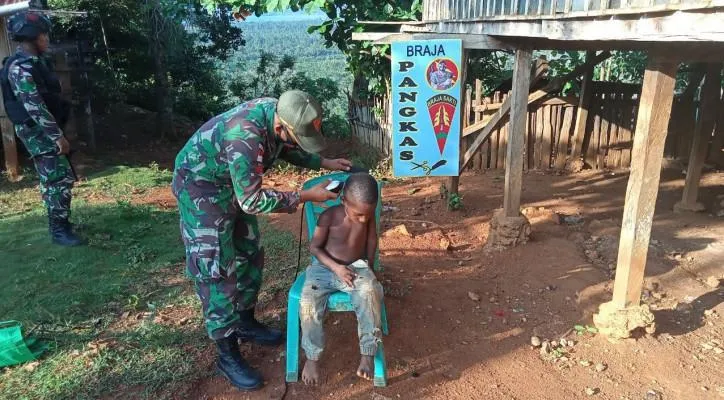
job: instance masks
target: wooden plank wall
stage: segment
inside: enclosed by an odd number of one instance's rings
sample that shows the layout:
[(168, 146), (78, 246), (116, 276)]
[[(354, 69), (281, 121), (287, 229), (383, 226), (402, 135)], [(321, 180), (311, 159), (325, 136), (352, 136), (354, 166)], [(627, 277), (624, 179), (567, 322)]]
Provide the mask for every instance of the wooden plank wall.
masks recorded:
[[(641, 85), (594, 81), (583, 146), (583, 156), (587, 167), (594, 169), (615, 169), (628, 168), (631, 163), (631, 151)], [(529, 106), (528, 133), (525, 138), (524, 169), (565, 169), (570, 157), (578, 102), (576, 97), (551, 97)], [(372, 148), (387, 156), (391, 153), (391, 112), (387, 98), (380, 97), (370, 101), (349, 99), (349, 120), (352, 134), (359, 142)], [(679, 101), (675, 99), (672, 109), (672, 114), (665, 153), (667, 157), (688, 160), (693, 130), (698, 110), (698, 101)], [(481, 146), (467, 169), (475, 170), (504, 168), (509, 129), (509, 122), (507, 116)], [(464, 97), (471, 106), (463, 112), (463, 127), (490, 118), (500, 107), (509, 93), (496, 92), (488, 96), (482, 96), (482, 82), (478, 80), (466, 89)], [(722, 162), (724, 158), (721, 148), (724, 141), (724, 123), (719, 123), (711, 141), (709, 153), (711, 162)], [(462, 140), (461, 149), (465, 150), (474, 141), (475, 135), (469, 135)]]
[[(593, 169), (618, 169), (631, 167), (631, 153), (641, 85), (596, 81), (592, 85), (592, 98), (585, 132), (583, 152), (586, 165)], [(524, 169), (564, 169), (570, 158), (578, 98), (552, 97), (529, 107), (528, 126), (525, 148)], [(672, 117), (666, 156), (684, 160), (688, 158), (693, 129), (698, 111), (698, 103), (675, 102), (672, 108)], [(482, 145), (468, 169), (503, 169), (509, 126), (507, 117)], [(490, 117), (509, 94), (496, 92), (487, 97), (482, 97), (479, 80), (475, 85), (476, 91), (469, 87), (465, 98), (472, 97), (471, 105), (473, 109), (465, 126)], [(724, 141), (724, 126), (720, 126), (712, 137), (709, 154), (712, 162), (721, 154), (721, 146)], [(465, 141), (472, 141), (476, 135), (469, 135)]]
[[(552, 97), (539, 104), (529, 106), (528, 121), (528, 133), (525, 138), (525, 146), (524, 169), (540, 169), (561, 168), (565, 166), (565, 160), (570, 148), (573, 124), (577, 100), (573, 98)], [(471, 163), (471, 169), (500, 169), (504, 167), (506, 151), (509, 138), (509, 120), (507, 116), (483, 144)], [(488, 97), (474, 96), (472, 118), (470, 123), (480, 120), (484, 120), (496, 111), (509, 94), (496, 92)], [(466, 139), (471, 141), (474, 135), (470, 135)], [(557, 156), (563, 152), (562, 158)]]
[(611, 82), (596, 81), (592, 86), (592, 96), (589, 108), (588, 127), (584, 141), (584, 162), (593, 169), (609, 169), (626, 168), (630, 166), (633, 135), (635, 129), (636, 113), (638, 106), (638, 99), (641, 89), (640, 85)]

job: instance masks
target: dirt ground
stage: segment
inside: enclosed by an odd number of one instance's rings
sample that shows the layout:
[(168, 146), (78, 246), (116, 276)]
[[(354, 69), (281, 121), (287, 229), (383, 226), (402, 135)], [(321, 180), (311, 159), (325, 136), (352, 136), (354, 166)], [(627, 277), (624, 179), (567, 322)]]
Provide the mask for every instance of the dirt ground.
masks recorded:
[[(724, 305), (724, 289), (715, 287), (724, 276), (724, 219), (716, 216), (724, 207), (724, 173), (708, 172), (703, 179), (700, 197), (709, 211), (698, 214), (676, 214), (671, 210), (682, 194), (683, 178), (680, 168), (666, 170), (662, 177), (646, 273), (646, 288), (641, 298), (653, 308), (657, 321), (657, 333), (615, 343), (593, 333), (577, 335), (574, 325), (589, 326), (599, 304), (610, 300), (627, 173), (585, 172), (573, 175), (530, 172), (524, 178), (523, 207), (534, 229), (529, 244), (499, 253), (483, 252), (491, 214), (502, 203), (503, 171), (464, 175), (461, 180), (464, 210), (449, 213), (439, 195), (440, 179), (418, 179), (386, 185), (383, 195), (386, 207), (381, 247), (384, 270), (378, 276), (385, 288), (391, 335), (384, 338), (389, 378), (388, 388), (377, 388), (356, 378), (354, 373), (358, 360), (356, 322), (352, 313), (330, 313), (325, 326), (329, 342), (323, 360), (326, 383), (313, 389), (300, 384), (284, 385), (284, 347), (268, 348), (246, 345), (242, 349), (252, 364), (260, 368), (268, 382), (263, 390), (250, 394), (237, 391), (219, 376), (193, 384), (190, 399), (281, 399), (286, 390), (286, 399), (576, 399), (580, 398), (621, 399), (724, 399)], [(533, 334), (541, 339), (567, 343), (547, 355), (530, 345)], [(299, 234), (299, 215), (274, 216), (271, 223)], [(265, 306), (265, 315), (283, 311), (286, 300), (281, 296)], [(268, 182), (301, 182), (301, 177), (269, 177)], [(213, 368), (212, 348), (201, 368)], [(169, 207), (163, 195), (153, 198)]]
[[(615, 343), (593, 333), (577, 335), (574, 326), (589, 326), (599, 304), (610, 301), (623, 205), (628, 175), (622, 172), (591, 172), (564, 174), (530, 171), (524, 175), (522, 203), (533, 229), (530, 243), (499, 253), (484, 253), (490, 218), (503, 201), (503, 170), (463, 175), (460, 188), (464, 209), (449, 213), (439, 195), (440, 179), (417, 179), (387, 184), (382, 195), (386, 206), (381, 247), (384, 270), (377, 276), (384, 285), (390, 332), (384, 339), (388, 371), (388, 388), (373, 388), (371, 383), (360, 381), (354, 374), (358, 361), (356, 322), (352, 313), (330, 313), (325, 326), (328, 341), (323, 363), (326, 382), (318, 387), (284, 383), (284, 346), (273, 348), (244, 345), (241, 349), (252, 364), (261, 369), (266, 379), (265, 389), (251, 394), (237, 391), (220, 376), (192, 383), (176, 397), (198, 399), (323, 399), (557, 399), (724, 399), (724, 287), (724, 172), (708, 171), (702, 180), (700, 196), (708, 211), (697, 214), (675, 214), (672, 207), (681, 197), (684, 176), (681, 167), (673, 165), (662, 174), (642, 299), (651, 306), (657, 321), (657, 333)], [(143, 150), (126, 151), (133, 139), (122, 135), (113, 150), (91, 159), (80, 156), (73, 161), (81, 174), (108, 163), (154, 160), (162, 167), (170, 168), (178, 146), (152, 141)], [(264, 305), (262, 318), (285, 321), (286, 298), (279, 296)], [(140, 201), (171, 208), (176, 204), (169, 191), (146, 193)], [(299, 234), (299, 214), (272, 216), (273, 225)], [(532, 335), (544, 340), (568, 343), (545, 355), (530, 345)], [(301, 176), (272, 176), (264, 181), (281, 189), (302, 183)], [(213, 370), (214, 354), (211, 344), (197, 367)]]

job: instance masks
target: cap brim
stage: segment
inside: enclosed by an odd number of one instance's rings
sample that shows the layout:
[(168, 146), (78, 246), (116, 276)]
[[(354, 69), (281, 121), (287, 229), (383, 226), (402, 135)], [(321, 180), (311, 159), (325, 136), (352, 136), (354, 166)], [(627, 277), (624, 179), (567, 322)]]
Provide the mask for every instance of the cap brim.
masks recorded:
[(318, 132), (309, 132), (307, 136), (301, 133), (297, 136), (297, 140), (301, 148), (306, 152), (315, 154), (320, 152), (324, 150), (327, 146), (325, 138)]

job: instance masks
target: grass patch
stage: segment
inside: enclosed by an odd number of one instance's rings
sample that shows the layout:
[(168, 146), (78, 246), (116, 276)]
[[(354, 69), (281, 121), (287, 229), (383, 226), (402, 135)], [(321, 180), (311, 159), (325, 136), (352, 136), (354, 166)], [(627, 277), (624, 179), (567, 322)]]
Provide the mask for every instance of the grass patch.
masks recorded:
[[(86, 180), (77, 183), (73, 189), (74, 200), (83, 199), (107, 199), (128, 200), (133, 195), (139, 195), (152, 188), (170, 185), (172, 178), (172, 172), (162, 169), (157, 164), (153, 163), (146, 167), (138, 167), (116, 166), (91, 175)], [(44, 208), (39, 192), (37, 175), (34, 170), (23, 170), (24, 179), (17, 183), (8, 182), (4, 176), (0, 181), (0, 218), (16, 215)]]
[[(212, 369), (197, 362), (204, 353), (208, 360), (211, 344), (203, 330), (198, 303), (190, 283), (184, 276), (184, 250), (179, 236), (177, 212), (125, 201), (127, 194), (169, 185), (170, 173), (153, 168), (115, 167), (93, 175), (74, 190), (73, 220), (86, 226), (81, 234), (90, 240), (87, 246), (67, 248), (52, 245), (48, 237), (46, 217), (35, 186), (26, 182), (11, 190), (3, 184), (0, 196), (3, 212), (0, 216), (0, 240), (2, 244), (0, 270), (4, 285), (0, 295), (0, 317), (22, 321), (26, 331), (50, 343), (50, 349), (33, 369), (20, 365), (0, 371), (0, 399), (94, 399), (114, 394), (134, 398), (165, 398), (179, 395), (179, 391), (195, 380), (207, 376)], [(291, 233), (277, 230), (261, 219), (267, 257), (262, 298), (271, 298), (278, 292), (287, 290), (294, 274), (288, 267), (296, 264), (296, 240)], [(184, 325), (165, 322), (158, 319), (166, 310), (184, 311), (191, 320)], [(84, 201), (84, 195), (99, 194), (105, 195), (105, 201)], [(8, 203), (12, 197), (27, 197), (27, 202)], [(128, 312), (143, 319), (120, 317)], [(6, 212), (4, 204), (12, 204), (12, 210)]]
[(148, 189), (163, 186), (170, 185), (172, 178), (172, 172), (164, 169), (160, 169), (157, 163), (153, 163), (146, 167), (135, 167), (117, 166), (89, 176), (88, 180), (78, 185), (78, 192), (82, 195), (88, 193), (102, 193), (109, 197), (118, 198), (123, 198), (132, 194), (139, 194), (143, 193)]

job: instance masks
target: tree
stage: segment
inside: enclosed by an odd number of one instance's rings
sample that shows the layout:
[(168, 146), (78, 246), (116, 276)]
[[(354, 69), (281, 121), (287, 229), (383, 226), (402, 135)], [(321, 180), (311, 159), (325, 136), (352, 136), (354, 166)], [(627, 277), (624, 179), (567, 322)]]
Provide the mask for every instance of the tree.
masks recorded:
[(245, 74), (229, 83), (230, 92), (241, 101), (261, 97), (270, 97), (277, 98), (285, 91), (292, 89), (303, 90), (320, 101), (325, 111), (324, 128), (327, 133), (342, 135), (346, 133), (346, 124), (340, 112), (329, 112), (334, 109), (334, 104), (341, 94), (336, 82), (327, 78), (311, 78), (305, 73), (296, 70), (294, 57), (287, 55), (278, 57), (269, 53), (262, 53), (257, 64), (254, 74)]
[(421, 0), (315, 0), (201, 0), (211, 10), (225, 6), (232, 6), (236, 9), (242, 8), (254, 11), (257, 15), (272, 11), (283, 11), (290, 9), (294, 11), (321, 9), (329, 19), (318, 26), (311, 27), (309, 33), (318, 32), (325, 40), (328, 47), (336, 46), (346, 55), (349, 69), (357, 79), (362, 78), (368, 82), (369, 90), (374, 94), (387, 93), (390, 75), (390, 64), (386, 57), (389, 51), (389, 45), (374, 45), (368, 42), (352, 41), (352, 32), (360, 32), (364, 29), (357, 21), (400, 21), (417, 20), (421, 17), (422, 5)]
[(54, 8), (88, 12), (88, 18), (73, 18), (53, 17), (59, 35), (90, 39), (91, 48), (98, 54), (92, 73), (94, 109), (111, 108), (114, 103), (124, 102), (159, 112), (159, 134), (169, 131), (172, 112), (185, 114), (193, 119), (206, 119), (228, 107), (229, 93), (216, 68), (217, 61), (227, 59), (232, 52), (244, 44), (242, 31), (233, 24), (231, 7), (219, 7), (211, 12), (197, 0), (117, 0), (110, 2), (100, 2), (93, 0), (51, 0), (50, 5)]
[(155, 91), (156, 109), (156, 131), (161, 138), (167, 138), (171, 129), (172, 117), (172, 111), (170, 106), (168, 97), (169, 93), (169, 86), (166, 55), (168, 46), (167, 44), (171, 39), (171, 34), (169, 34), (171, 23), (170, 19), (165, 16), (162, 9), (160, 0), (147, 0), (146, 3), (150, 42), (150, 50), (153, 60), (153, 78)]

